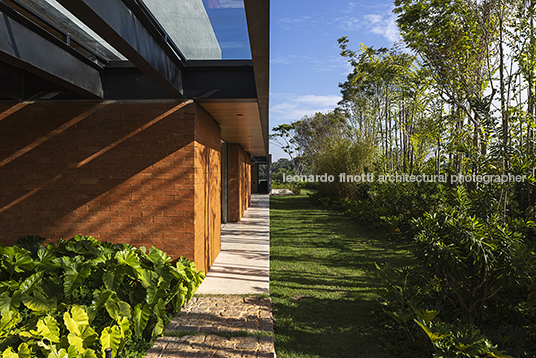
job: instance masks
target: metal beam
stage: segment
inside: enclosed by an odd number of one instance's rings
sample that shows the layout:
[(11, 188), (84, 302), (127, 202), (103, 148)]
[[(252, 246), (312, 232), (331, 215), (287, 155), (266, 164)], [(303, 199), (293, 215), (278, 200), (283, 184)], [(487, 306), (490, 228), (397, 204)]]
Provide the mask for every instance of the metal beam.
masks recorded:
[(105, 70), (104, 83), (105, 98), (113, 100), (125, 100), (138, 99), (142, 100), (149, 99), (172, 99), (173, 97), (153, 81), (145, 74), (135, 67), (133, 68), (108, 68)]
[(138, 68), (175, 98), (182, 98), (183, 87), (182, 82), (182, 73), (175, 59), (170, 58), (147, 29), (126, 5), (120, 0), (58, 0), (63, 6), (88, 26), (112, 46), (126, 57)]
[(253, 66), (250, 60), (189, 60), (184, 73), (184, 93), (187, 98), (202, 99), (255, 99), (257, 96)]
[(43, 99), (70, 99), (74, 98), (83, 99), (87, 97), (68, 90), (63, 86), (44, 79), (27, 71), (12, 66), (4, 62), (0, 62), (0, 99), (6, 99), (24, 101), (29, 101)]
[(11, 65), (29, 72), (89, 98), (103, 98), (103, 93), (100, 73), (98, 69), (85, 63), (70, 53), (36, 33), (2, 10), (0, 14), (0, 60)]

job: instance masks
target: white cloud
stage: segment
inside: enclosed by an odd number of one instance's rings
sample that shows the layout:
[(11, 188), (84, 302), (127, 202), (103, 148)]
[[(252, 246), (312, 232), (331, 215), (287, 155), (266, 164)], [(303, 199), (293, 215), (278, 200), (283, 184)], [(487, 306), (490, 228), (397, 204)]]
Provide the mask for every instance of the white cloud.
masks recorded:
[(390, 12), (382, 14), (369, 14), (364, 16), (363, 18), (366, 26), (368, 26), (370, 32), (380, 35), (384, 37), (391, 42), (395, 42), (400, 41), (400, 37), (396, 23), (396, 15), (390, 11)]
[(270, 62), (276, 64), (287, 64), (291, 63), (290, 57), (288, 56), (286, 57), (280, 54), (276, 54), (278, 55), (274, 55), (271, 59)]
[(301, 63), (321, 63), (322, 61), (316, 59), (310, 56), (302, 55), (296, 55), (292, 54), (287, 56), (285, 56), (281, 54), (275, 54), (271, 60), (272, 63), (279, 64)]
[(359, 4), (354, 2), (350, 2), (347, 4), (347, 8), (342, 12), (350, 13), (354, 12), (355, 7), (359, 5)]
[(311, 16), (307, 16), (305, 15), (298, 18), (287, 18), (289, 17), (279, 19), (276, 23), (284, 29), (287, 30), (291, 30), (295, 27), (304, 27), (312, 24), (318, 22), (318, 19), (315, 18)]
[(365, 15), (364, 18), (366, 20), (373, 24), (375, 24), (379, 23), (383, 20), (383, 16), (382, 15), (374, 14), (367, 14), (369, 15)]
[(319, 59), (311, 56), (299, 55), (286, 55), (280, 54), (274, 54), (271, 60), (271, 64), (280, 65), (305, 64), (311, 65), (312, 70), (316, 72), (336, 72), (345, 75), (353, 69), (345, 58), (338, 56), (332, 56), (327, 59)]
[(272, 102), (281, 102), (270, 108), (271, 127), (282, 123), (286, 123), (298, 120), (307, 115), (311, 115), (317, 112), (326, 112), (334, 109), (339, 101), (341, 100), (341, 97), (337, 95), (303, 95), (285, 94), (281, 93), (277, 94), (271, 93)]
[(339, 17), (335, 19), (335, 22), (339, 24), (339, 28), (350, 31), (355, 30), (361, 28), (362, 24), (361, 26), (362, 21), (355, 17)]

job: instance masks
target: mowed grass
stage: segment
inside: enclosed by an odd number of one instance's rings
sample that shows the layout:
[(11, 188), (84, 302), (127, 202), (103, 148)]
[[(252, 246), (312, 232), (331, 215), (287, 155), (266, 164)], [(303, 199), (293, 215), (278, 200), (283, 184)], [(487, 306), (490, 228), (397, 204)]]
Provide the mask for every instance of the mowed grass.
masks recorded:
[(373, 230), (340, 212), (326, 208), (315, 202), (306, 195), (282, 197), (271, 197), (270, 226), (271, 263), (270, 268), (270, 294), (272, 298), (275, 327), (276, 352), (278, 358), (311, 357), (365, 357), (370, 358), (391, 356), (382, 347), (377, 315), (384, 315), (377, 301), (382, 285), (376, 274), (375, 262), (389, 262), (394, 266), (412, 264), (411, 255), (401, 245), (388, 239), (379, 231)]

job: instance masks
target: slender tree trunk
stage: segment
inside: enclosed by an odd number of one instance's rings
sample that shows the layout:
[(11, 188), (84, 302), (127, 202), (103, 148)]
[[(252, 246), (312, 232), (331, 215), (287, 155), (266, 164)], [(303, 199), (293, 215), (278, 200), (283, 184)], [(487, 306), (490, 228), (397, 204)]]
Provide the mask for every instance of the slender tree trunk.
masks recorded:
[[(463, 126), (463, 121), (461, 117), (461, 110), (459, 107), (457, 110), (457, 114), (456, 133), (457, 139), (458, 141), (461, 133), (461, 129)], [(461, 175), (462, 173), (461, 159), (461, 155), (456, 152), (455, 161), (455, 170), (457, 175)]]
[(410, 161), (410, 175), (413, 175), (414, 158), (414, 152), (413, 145), (410, 145), (410, 156), (411, 154)]
[(499, 66), (500, 88), (501, 112), (502, 117), (503, 143), (503, 149), (504, 161), (503, 165), (505, 171), (509, 167), (508, 159), (506, 154), (507, 146), (509, 142), (509, 130), (508, 115), (506, 105), (505, 92), (504, 65), (503, 38), (503, 24), (504, 8), (501, 2), (499, 17), (499, 60), (500, 62)]
[[(533, 132), (531, 128), (534, 120), (535, 98), (534, 75), (534, 69), (531, 68), (529, 78), (529, 118), (530, 122), (528, 125), (529, 134), (526, 139), (530, 150), (532, 150)], [(530, 23), (531, 34), (530, 43), (530, 53), (532, 57), (535, 51), (534, 40), (534, 18), (535, 17), (531, 16)], [(533, 189), (529, 186), (528, 193), (528, 204), (529, 206), (533, 205)], [(534, 0), (531, 0), (530, 3), (531, 9), (534, 9), (535, 4)], [(536, 173), (534, 168), (532, 170), (533, 177)]]
[(391, 121), (390, 110), (389, 111), (386, 104), (387, 117), (389, 126), (389, 151), (390, 167), (391, 171), (392, 171), (394, 167), (393, 162), (393, 150), (392, 129), (392, 125)]
[[(534, 81), (533, 70), (529, 68), (528, 89), (528, 107), (529, 121), (527, 124), (527, 134), (526, 139), (527, 145), (527, 149), (530, 150), (532, 149), (533, 132), (532, 127), (532, 123), (534, 119)], [(533, 31), (534, 25), (534, 20), (531, 16), (530, 23), (531, 33), (530, 46), (529, 54), (533, 51), (534, 47), (534, 35)], [(530, 7), (534, 7), (534, 1), (530, 1)]]
[[(399, 128), (399, 123), (398, 125), (395, 121), (394, 135), (395, 143), (395, 148), (396, 152), (395, 155), (396, 169), (398, 173), (400, 171), (399, 160), (400, 149), (399, 146), (399, 134), (398, 136)], [(396, 119), (396, 114), (395, 117)]]
[(437, 142), (437, 157), (436, 166), (436, 170), (438, 177), (440, 174), (440, 156), (441, 152), (440, 151), (441, 139), (442, 138), (438, 137)]

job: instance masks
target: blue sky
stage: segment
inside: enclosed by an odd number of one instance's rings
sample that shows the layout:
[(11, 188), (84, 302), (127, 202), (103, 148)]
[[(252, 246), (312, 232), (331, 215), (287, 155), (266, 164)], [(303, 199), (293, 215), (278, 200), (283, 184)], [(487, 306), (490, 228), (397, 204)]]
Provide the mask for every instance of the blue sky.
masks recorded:
[[(271, 0), (271, 62), (270, 103), (270, 128), (283, 123), (289, 123), (300, 119), (305, 115), (312, 114), (319, 111), (327, 111), (335, 107), (340, 98), (338, 83), (344, 82), (351, 69), (346, 60), (340, 56), (337, 39), (343, 36), (348, 36), (351, 49), (357, 51), (361, 43), (375, 48), (392, 46), (399, 38), (395, 23), (395, 17), (392, 13), (393, 0), (364, 1), (322, 0)], [(288, 156), (272, 143), (270, 150), (274, 161)]]

